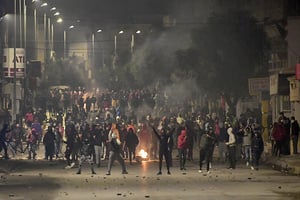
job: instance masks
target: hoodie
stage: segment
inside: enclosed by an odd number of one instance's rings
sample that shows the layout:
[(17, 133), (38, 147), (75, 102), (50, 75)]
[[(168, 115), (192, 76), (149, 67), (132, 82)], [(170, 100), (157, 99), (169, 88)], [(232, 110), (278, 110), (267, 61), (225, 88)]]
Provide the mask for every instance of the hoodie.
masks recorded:
[(236, 145), (235, 144), (236, 142), (235, 135), (234, 135), (232, 127), (231, 127), (227, 129), (227, 132), (229, 136), (229, 140), (226, 144), (230, 146)]
[(186, 130), (182, 130), (179, 136), (178, 135), (178, 140), (177, 145), (178, 149), (182, 149), (187, 148), (187, 132)]

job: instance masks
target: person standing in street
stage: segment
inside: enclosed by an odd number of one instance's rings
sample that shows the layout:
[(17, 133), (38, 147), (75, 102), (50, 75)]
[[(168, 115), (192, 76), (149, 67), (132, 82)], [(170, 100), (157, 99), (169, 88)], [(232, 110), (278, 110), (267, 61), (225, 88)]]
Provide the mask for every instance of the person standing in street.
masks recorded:
[(79, 166), (78, 170), (76, 174), (81, 174), (82, 164), (87, 161), (88, 161), (90, 165), (91, 171), (92, 174), (96, 174), (94, 170), (93, 154), (94, 148), (93, 150), (93, 145), (91, 145), (88, 138), (85, 138), (79, 152)]
[(102, 145), (104, 137), (103, 128), (99, 125), (101, 124), (96, 124), (95, 128), (94, 129), (92, 137), (94, 148), (95, 155), (95, 159), (94, 159), (98, 168), (100, 167), (101, 163), (102, 149)]
[(299, 130), (299, 124), (297, 120), (296, 121), (294, 116), (292, 116), (291, 119), (291, 134), (293, 146), (293, 154), (298, 154), (298, 146)]
[(214, 132), (214, 127), (210, 126), (208, 127), (207, 128), (206, 133), (203, 134), (200, 141), (200, 151), (199, 155), (200, 159), (199, 164), (199, 173), (202, 173), (202, 168), (203, 162), (205, 159), (206, 163), (206, 166), (207, 174), (210, 174), (210, 168), (212, 160), (214, 146), (216, 141), (216, 136)]
[(167, 170), (167, 174), (169, 175), (171, 174), (170, 169), (169, 154), (169, 146), (170, 138), (173, 136), (167, 134), (167, 131), (165, 127), (163, 127), (160, 129), (160, 133), (158, 133), (154, 127), (152, 127), (153, 131), (157, 137), (159, 141), (159, 170), (157, 174), (157, 175), (161, 175), (162, 173), (162, 165), (163, 157), (165, 158)]
[(228, 145), (229, 167), (227, 168), (231, 169), (235, 169), (236, 163), (236, 142), (235, 135), (234, 135), (232, 127), (229, 127), (227, 130), (227, 132), (229, 136), (229, 140), (226, 144)]
[(180, 166), (180, 170), (186, 170), (185, 166), (187, 153), (187, 130), (185, 129), (183, 129), (178, 137), (177, 141), (177, 145), (179, 157)]
[(259, 162), (261, 155), (264, 149), (264, 145), (263, 140), (261, 134), (261, 133), (258, 129), (254, 129), (254, 134), (252, 138), (251, 146), (252, 154), (252, 162), (251, 169), (254, 170), (254, 169), (258, 170)]
[(4, 157), (7, 161), (9, 159), (7, 151), (6, 139), (6, 135), (9, 131), (9, 125), (10, 124), (6, 123), (3, 126), (3, 127), (0, 133), (0, 152), (1, 152), (3, 148), (4, 152)]
[(36, 154), (37, 156), (36, 149), (38, 139), (38, 135), (35, 129), (36, 128), (33, 128), (28, 130), (27, 141), (29, 150), (28, 153), (28, 159), (36, 159)]
[(128, 147), (128, 154), (130, 155), (128, 155), (130, 163), (131, 166), (132, 164), (132, 159), (135, 159), (135, 154), (136, 148), (139, 143), (139, 141), (137, 135), (135, 133), (133, 128), (131, 127), (129, 128), (128, 128), (127, 132), (128, 132), (125, 138), (125, 145), (127, 149)]
[(245, 155), (246, 166), (249, 166), (250, 162), (251, 160), (252, 162), (252, 155), (251, 151), (252, 152), (251, 148), (252, 132), (251, 127), (247, 126), (245, 129), (243, 137), (243, 147), (244, 157)]
[(51, 162), (53, 159), (53, 158), (55, 151), (55, 135), (53, 131), (52, 126), (48, 126), (47, 132), (46, 133), (44, 137), (43, 138), (43, 143), (45, 146), (45, 159), (48, 160), (48, 158)]
[(109, 144), (110, 150), (109, 154), (108, 169), (108, 173), (107, 171), (106, 175), (111, 175), (111, 171), (113, 163), (116, 159), (119, 162), (122, 168), (122, 174), (128, 174), (127, 170), (126, 169), (124, 160), (122, 156), (122, 149), (120, 140), (115, 132), (111, 132), (109, 135)]

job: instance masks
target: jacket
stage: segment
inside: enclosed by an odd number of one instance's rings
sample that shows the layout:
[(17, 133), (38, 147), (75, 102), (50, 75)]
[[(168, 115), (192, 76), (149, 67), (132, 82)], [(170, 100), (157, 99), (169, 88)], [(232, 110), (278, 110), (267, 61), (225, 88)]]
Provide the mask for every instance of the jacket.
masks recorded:
[(177, 145), (178, 149), (183, 149), (187, 148), (187, 131), (185, 130), (181, 130), (181, 132), (179, 136), (178, 135)]

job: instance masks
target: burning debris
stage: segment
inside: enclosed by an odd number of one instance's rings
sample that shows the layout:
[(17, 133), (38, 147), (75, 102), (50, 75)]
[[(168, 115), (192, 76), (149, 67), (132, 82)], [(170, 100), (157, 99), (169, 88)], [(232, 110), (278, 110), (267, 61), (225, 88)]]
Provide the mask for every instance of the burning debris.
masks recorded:
[(138, 153), (138, 155), (136, 156), (136, 160), (139, 164), (141, 161), (148, 161), (149, 159), (148, 153), (143, 149), (141, 149)]

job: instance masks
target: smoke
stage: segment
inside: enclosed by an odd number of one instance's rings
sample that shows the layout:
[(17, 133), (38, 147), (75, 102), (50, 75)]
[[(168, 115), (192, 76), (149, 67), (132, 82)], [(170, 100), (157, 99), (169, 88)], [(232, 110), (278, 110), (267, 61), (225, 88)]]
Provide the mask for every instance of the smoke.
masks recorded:
[[(176, 52), (188, 49), (191, 45), (190, 33), (189, 30), (178, 30), (171, 29), (155, 35), (150, 35), (143, 44), (143, 45), (136, 48), (130, 63), (132, 72), (135, 76), (140, 85), (144, 85), (152, 89), (155, 88), (157, 93), (157, 98), (163, 99), (163, 103), (171, 108), (175, 108), (178, 110), (172, 110), (175, 112), (182, 111), (183, 107), (189, 105), (192, 99), (196, 99), (200, 96), (201, 92), (193, 75), (185, 71), (184, 66), (181, 67), (176, 56)], [(139, 119), (143, 116), (150, 114), (153, 116), (160, 116), (164, 113), (158, 113), (163, 111), (159, 111), (159, 108), (153, 109), (146, 105), (141, 105), (137, 110), (137, 118)]]

